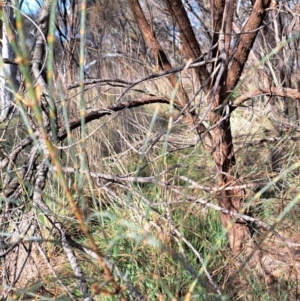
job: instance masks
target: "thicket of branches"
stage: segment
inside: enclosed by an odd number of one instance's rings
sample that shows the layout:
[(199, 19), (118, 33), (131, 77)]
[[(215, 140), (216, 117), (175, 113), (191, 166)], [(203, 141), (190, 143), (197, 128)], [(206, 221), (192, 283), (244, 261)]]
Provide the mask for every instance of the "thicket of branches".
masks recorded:
[(273, 1), (269, 0), (239, 1), (124, 0), (66, 1), (45, 0), (31, 12), (31, 4), (2, 2), (1, 115), (0, 165), (1, 169), (0, 248), (1, 300), (54, 300), (275, 300), (282, 299), (297, 300), (299, 289), (299, 173), (300, 69), (299, 52), (300, 30), (299, 22), (300, 8), (298, 1)]

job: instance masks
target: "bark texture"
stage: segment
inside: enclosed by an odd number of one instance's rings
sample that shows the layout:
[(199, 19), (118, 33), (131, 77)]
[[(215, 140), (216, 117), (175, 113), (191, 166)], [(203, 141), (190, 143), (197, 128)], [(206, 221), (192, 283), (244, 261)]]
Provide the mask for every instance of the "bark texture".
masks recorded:
[[(230, 113), (231, 109), (227, 104), (231, 92), (237, 84), (240, 78), (259, 29), (262, 25), (266, 13), (266, 9), (270, 4), (271, 0), (258, 0), (254, 3), (252, 11), (247, 23), (242, 31), (241, 37), (237, 44), (235, 52), (231, 60), (229, 60), (233, 13), (234, 9), (234, 1), (227, 1), (211, 0), (211, 14), (213, 38), (212, 39), (212, 46), (217, 45), (212, 51), (212, 56), (219, 59), (220, 69), (211, 82), (210, 89), (206, 90), (211, 103), (211, 110), (209, 114), (209, 118), (213, 128), (211, 132), (213, 139), (211, 151), (212, 156), (218, 171), (218, 186), (236, 185), (238, 176), (234, 170), (235, 161), (230, 121)], [(179, 30), (181, 39), (186, 56), (196, 60), (201, 54), (201, 50), (184, 7), (180, 0), (166, 0), (170, 13), (175, 20)], [(241, 251), (245, 242), (249, 239), (250, 233), (246, 225), (234, 223), (231, 223), (231, 217), (221, 213), (221, 219), (223, 227), (227, 229), (230, 246), (234, 254), (239, 254)], [(245, 190), (238, 188), (233, 190), (221, 192), (218, 196), (219, 205), (233, 212), (239, 212), (242, 208), (245, 195)], [(207, 71), (205, 66), (199, 69), (198, 75), (201, 82), (207, 77)]]
[[(138, 0), (128, 0), (132, 12), (140, 30), (147, 45), (151, 51), (157, 63), (161, 70), (167, 71), (172, 70), (172, 66), (165, 52), (158, 41), (153, 32), (150, 25), (147, 20), (142, 9)], [(188, 97), (177, 77), (174, 73), (168, 76), (168, 80), (173, 88), (178, 88), (177, 98), (179, 98), (179, 103), (176, 103), (180, 106), (183, 106), (188, 103)]]
[[(187, 58), (192, 60), (199, 59), (199, 61), (203, 61), (202, 55), (199, 43), (197, 40), (191, 24), (190, 20), (184, 7), (181, 0), (165, 0), (167, 5), (170, 13), (174, 20), (175, 20), (180, 33), (180, 38), (182, 45), (183, 50)], [(203, 84), (208, 77), (208, 73), (205, 65), (196, 69), (200, 84)]]
[(239, 80), (244, 68), (250, 52), (253, 45), (259, 29), (263, 25), (263, 21), (266, 15), (266, 9), (271, 5), (271, 0), (257, 0), (253, 6), (252, 11), (249, 18), (247, 23), (242, 31), (242, 35), (238, 44), (237, 49), (232, 60), (232, 64), (229, 71), (226, 81), (226, 89), (229, 94), (234, 87), (235, 87)]
[(218, 47), (215, 47), (217, 44), (219, 39), (219, 35), (221, 31), (223, 18), (224, 7), (225, 5), (224, 0), (212, 0), (210, 1), (211, 11), (211, 20), (212, 40), (211, 47), (214, 47), (212, 51), (212, 57), (216, 57), (218, 52)]
[[(237, 45), (237, 49), (230, 63), (231, 64), (227, 72), (228, 65), (223, 67), (223, 74), (220, 74), (220, 81), (215, 83), (218, 85), (217, 92), (213, 97), (212, 102), (212, 109), (209, 117), (213, 124), (218, 125), (212, 130), (213, 144), (212, 155), (218, 171), (218, 181), (220, 186), (227, 185), (233, 185), (237, 184), (238, 175), (234, 169), (235, 161), (230, 120), (230, 115), (231, 108), (227, 105), (228, 101), (228, 97), (237, 84), (240, 78), (259, 29), (262, 25), (266, 12), (266, 8), (270, 5), (270, 1), (257, 0), (254, 5), (250, 16), (246, 24), (240, 39)], [(232, 224), (230, 217), (221, 213), (221, 221), (224, 228), (227, 229), (230, 246), (234, 254), (238, 254), (242, 251), (244, 244), (250, 239), (250, 232), (246, 225), (236, 223)], [(233, 212), (240, 212), (243, 206), (245, 194), (244, 189), (237, 188), (231, 191), (225, 191), (219, 195), (218, 199), (219, 205)], [(219, 45), (219, 52), (222, 53), (222, 41), (220, 34)], [(224, 14), (223, 18), (229, 17)], [(226, 31), (226, 36), (230, 33)], [(216, 24), (215, 28), (220, 25)], [(224, 27), (228, 30), (228, 26)], [(217, 21), (217, 18), (212, 19)], [(226, 59), (223, 63), (226, 64)]]

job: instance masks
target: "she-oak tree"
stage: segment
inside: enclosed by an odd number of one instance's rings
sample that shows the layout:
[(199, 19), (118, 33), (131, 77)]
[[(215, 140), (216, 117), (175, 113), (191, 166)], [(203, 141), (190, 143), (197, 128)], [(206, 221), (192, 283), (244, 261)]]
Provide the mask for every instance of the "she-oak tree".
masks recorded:
[[(240, 78), (258, 31), (263, 22), (267, 10), (270, 6), (271, 1), (256, 1), (248, 20), (241, 33), (241, 37), (233, 52), (230, 46), (235, 0), (229, 1), (211, 1), (212, 35), (211, 43), (214, 47), (211, 58), (216, 62), (214, 68), (220, 67), (209, 82), (204, 84), (210, 75), (205, 65), (198, 67), (196, 71), (200, 85), (203, 85), (210, 105), (209, 120), (212, 127), (210, 134), (212, 138), (210, 150), (217, 168), (219, 186), (228, 185), (236, 185), (238, 181), (234, 168), (235, 160), (230, 122), (230, 113), (234, 110), (230, 103), (230, 98)], [(178, 27), (181, 42), (187, 58), (203, 61), (201, 49), (193, 31), (190, 21), (181, 0), (166, 1), (169, 12)], [(156, 39), (143, 13), (138, 0), (128, 0), (130, 6), (145, 40), (162, 69), (168, 71), (171, 67), (166, 55)], [(231, 225), (231, 215), (221, 214), (222, 225), (227, 229), (230, 246), (234, 253), (239, 253), (245, 241), (249, 240), (250, 236), (247, 226), (236, 223)], [(243, 207), (245, 191), (239, 187), (230, 191), (221, 192), (218, 198), (219, 205), (233, 212), (239, 212)], [(192, 116), (192, 120), (200, 135), (203, 127), (199, 127), (198, 120)], [(173, 74), (168, 78), (175, 89), (177, 81)], [(188, 99), (186, 98), (180, 101), (183, 105), (187, 105)]]
[[(295, 245), (275, 231), (273, 227), (244, 214), (245, 188), (235, 165), (236, 161), (231, 124), (231, 114), (247, 100), (258, 95), (266, 95), (289, 98), (297, 102), (300, 98), (300, 91), (288, 87), (286, 79), (284, 87), (262, 87), (239, 97), (235, 95), (241, 85), (245, 68), (251, 54), (256, 58), (253, 48), (255, 41), (263, 35), (262, 31), (273, 23), (278, 32), (279, 25), (275, 24), (276, 12), (283, 8), (270, 0), (258, 0), (243, 4), (234, 0), (211, 0), (208, 14), (210, 20), (209, 29), (205, 28), (201, 37), (197, 36), (193, 24), (192, 12), (196, 15), (207, 10), (201, 0), (196, 2), (199, 10), (192, 9), (191, 1), (171, 0), (162, 1), (166, 22), (172, 23), (180, 47), (174, 46), (175, 51), (180, 51), (186, 59), (186, 65), (174, 66), (169, 49), (159, 39), (154, 25), (144, 11), (148, 1), (130, 0), (119, 2), (124, 6), (129, 5), (130, 11), (121, 9), (122, 19), (116, 26), (125, 27), (128, 23), (135, 37), (131, 40), (141, 47), (141, 52), (149, 50), (156, 66), (161, 69), (161, 73), (154, 73), (135, 81), (97, 76), (89, 77), (89, 68), (83, 65), (88, 56), (83, 57), (84, 49), (86, 54), (98, 48), (104, 49), (105, 39), (112, 39), (114, 32), (106, 28), (99, 28), (104, 32), (99, 42), (87, 28), (92, 26), (92, 9), (100, 13), (112, 4), (108, 0), (97, 3), (81, 1), (60, 1), (56, 6), (57, 17), (54, 21), (57, 31), (53, 34), (53, 24), (50, 24), (53, 1), (44, 0), (35, 27), (35, 38), (29, 62), (18, 40), (22, 32), (21, 17), (16, 7), (8, 0), (3, 7), (3, 27), (2, 58), (5, 71), (1, 79), (1, 120), (4, 125), (4, 135), (13, 116), (11, 112), (18, 107), (25, 120), (29, 134), (7, 150), (1, 146), (2, 191), (1, 222), (1, 233), (11, 233), (13, 228), (15, 234), (1, 237), (1, 245), (8, 245), (0, 255), (4, 260), (2, 268), (5, 279), (3, 294), (5, 300), (12, 294), (20, 279), (26, 265), (35, 265), (37, 260), (32, 250), (45, 255), (44, 249), (30, 241), (29, 248), (23, 245), (23, 235), (42, 237), (37, 216), (34, 212), (31, 221), (22, 218), (25, 210), (38, 210), (45, 215), (52, 228), (59, 236), (58, 240), (71, 267), (84, 300), (93, 300), (97, 294), (117, 295), (122, 300), (127, 300), (126, 291), (137, 300), (146, 300), (143, 295), (114, 264), (110, 262), (99, 249), (67, 182), (64, 173), (73, 173), (78, 181), (76, 191), (82, 194), (82, 176), (86, 151), (84, 134), (80, 137), (82, 145), (78, 155), (81, 166), (80, 171), (74, 155), (74, 168), (64, 167), (58, 151), (60, 143), (66, 140), (71, 141), (71, 133), (80, 128), (84, 132), (85, 125), (105, 116), (113, 116), (118, 112), (155, 103), (173, 104), (190, 126), (194, 129), (213, 160), (217, 174), (216, 198), (220, 215), (222, 226), (226, 231), (231, 251), (239, 259), (241, 254), (251, 255), (246, 258), (254, 267), (261, 258), (253, 242), (249, 222), (270, 232), (290, 248)], [(51, 172), (55, 175), (89, 245), (88, 249), (77, 243), (70, 237), (65, 223), (54, 214), (45, 201), (45, 191)], [(84, 101), (84, 89), (93, 84), (112, 85), (123, 89), (117, 101), (112, 104), (86, 111)], [(166, 189), (172, 185), (152, 177), (106, 175), (86, 169), (88, 175), (95, 178), (103, 191), (119, 200), (122, 206), (131, 206), (106, 185), (99, 184), (98, 179), (126, 188), (125, 182), (150, 183), (160, 185)], [(124, 100), (126, 95), (140, 83), (166, 76), (176, 96), (143, 95), (139, 98)], [(91, 285), (79, 263), (74, 248), (91, 255), (103, 271), (107, 290)], [(199, 94), (207, 101), (203, 115), (199, 114), (198, 108), (204, 104), (195, 103), (194, 96), (190, 96), (180, 74), (193, 69)], [(78, 87), (80, 91), (80, 114), (73, 111), (69, 121), (65, 115), (65, 98), (71, 99), (68, 93)], [(54, 93), (53, 86), (53, 64), (56, 76), (67, 80)], [(243, 24), (237, 25), (237, 11), (246, 7), (250, 8), (243, 17)], [(208, 281), (217, 294), (222, 293), (209, 274), (205, 269)], [(103, 66), (108, 54), (96, 59), (89, 64)], [(281, 51), (289, 42), (279, 44), (277, 31), (275, 53)], [(171, 223), (172, 232), (176, 238), (186, 240)], [(13, 28), (12, 7), (18, 17), (17, 28)], [(60, 284), (72, 300), (74, 296), (61, 280)], [(17, 81), (16, 70), (19, 66), (22, 92)], [(17, 59), (11, 48), (11, 44), (20, 49)], [(48, 54), (54, 54), (54, 63), (47, 65)], [(80, 29), (79, 20), (84, 20), (86, 7), (88, 18)], [(25, 258), (21, 263), (19, 259), (22, 245)], [(65, 93), (60, 104), (56, 98), (61, 93)], [(296, 34), (288, 38), (296, 44), (297, 38)], [(208, 47), (198, 41), (205, 37)], [(73, 81), (78, 78), (76, 71), (82, 76), (78, 82)], [(137, 215), (141, 214), (133, 207), (129, 207)], [(153, 6), (159, 5), (157, 1), (149, 1)], [(139, 35), (138, 29), (143, 41), (135, 41)], [(280, 78), (284, 80), (281, 63)], [(190, 272), (200, 283), (200, 277)], [(117, 50), (115, 56), (123, 59)], [(25, 199), (20, 208), (18, 201)], [(45, 262), (51, 266), (51, 261), (46, 258)], [(299, 63), (297, 53), (293, 59)], [(57, 44), (51, 44), (56, 37)], [(195, 251), (202, 264), (200, 255)], [(201, 20), (203, 28), (206, 22)], [(288, 3), (284, 8), (288, 11)], [(121, 49), (122, 45), (115, 43)], [(148, 218), (146, 214), (141, 219)]]

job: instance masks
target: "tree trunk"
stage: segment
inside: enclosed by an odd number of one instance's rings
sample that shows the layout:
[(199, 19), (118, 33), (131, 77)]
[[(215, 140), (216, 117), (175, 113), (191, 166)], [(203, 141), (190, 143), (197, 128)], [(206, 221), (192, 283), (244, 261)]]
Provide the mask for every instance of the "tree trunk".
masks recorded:
[[(203, 61), (201, 50), (198, 42), (195, 35), (189, 18), (183, 5), (181, 0), (165, 0), (165, 1), (172, 16), (176, 23), (179, 30), (181, 43), (182, 43), (182, 48), (185, 53), (187, 58), (192, 60), (198, 59), (199, 61)], [(197, 68), (196, 71), (200, 83), (204, 83), (208, 76), (208, 73), (205, 65), (204, 65)]]
[[(238, 175), (235, 170), (235, 160), (231, 130), (230, 119), (228, 118), (221, 122), (219, 126), (212, 130), (213, 143), (212, 152), (213, 159), (216, 165), (218, 174), (218, 187), (235, 186), (237, 183)], [(245, 224), (240, 224), (232, 222), (232, 218), (230, 215), (221, 213), (221, 221), (224, 228), (227, 232), (230, 247), (234, 255), (238, 255), (241, 251), (245, 242), (250, 239), (250, 234), (249, 230)], [(222, 207), (234, 212), (240, 212), (243, 206), (245, 194), (244, 189), (238, 187), (232, 190), (224, 190), (217, 196), (218, 204)], [(215, 124), (220, 119), (220, 117), (215, 120)]]
[[(257, 34), (257, 29), (261, 26), (266, 13), (266, 9), (270, 4), (271, 0), (255, 0), (251, 14), (242, 32), (243, 32), (232, 57), (230, 57), (230, 40), (234, 7), (234, 0), (227, 1), (211, 0), (211, 13), (213, 37), (212, 42), (213, 47), (217, 42), (219, 46), (212, 51), (212, 56), (219, 59), (221, 66), (220, 70), (216, 76), (212, 79), (210, 86), (205, 89), (209, 97), (211, 104), (209, 119), (212, 126), (212, 147), (210, 150), (218, 172), (218, 186), (222, 187), (235, 184), (238, 178), (238, 174), (234, 171), (235, 161), (230, 121), (230, 108), (228, 104), (231, 93), (239, 81), (249, 54)], [(201, 53), (199, 47), (195, 46), (196, 39), (190, 23), (186, 21), (186, 13), (181, 0), (166, 0), (170, 13), (175, 20), (180, 31), (181, 44), (186, 45), (185, 49), (188, 56), (196, 60)], [(232, 223), (230, 216), (221, 213), (222, 226), (226, 229), (230, 246), (234, 254), (240, 254), (245, 241), (249, 239), (250, 235), (250, 231), (245, 224)], [(233, 212), (238, 212), (242, 209), (245, 195), (245, 191), (239, 188), (229, 191), (223, 191), (218, 197), (218, 201), (219, 205)], [(199, 73), (199, 79), (202, 85), (206, 77), (207, 71), (202, 68)], [(228, 116), (224, 117), (226, 110), (229, 112)], [(221, 109), (216, 111), (219, 106)]]
[[(232, 25), (233, 20), (234, 4), (233, 0), (227, 1), (211, 0), (213, 38), (212, 39), (213, 47), (217, 42), (219, 47), (215, 47), (212, 52), (212, 56), (218, 59), (221, 66), (220, 70), (211, 81), (210, 85), (204, 88), (211, 102), (211, 107), (209, 118), (212, 128), (211, 133), (213, 137), (209, 147), (218, 172), (218, 186), (223, 187), (229, 185), (234, 185), (237, 181), (238, 175), (234, 169), (235, 165), (235, 161), (232, 136), (230, 124), (230, 108), (228, 104), (231, 93), (239, 81), (249, 54), (257, 34), (257, 30), (261, 25), (266, 13), (266, 9), (270, 4), (271, 0), (255, 0), (251, 14), (243, 30), (235, 51), (233, 55), (230, 53)], [(164, 0), (172, 17), (175, 20), (180, 33), (180, 39), (187, 57), (195, 60), (201, 58), (201, 50), (182, 2), (181, 0)], [(143, 13), (138, 0), (128, 0), (135, 18), (142, 33), (146, 43), (151, 50), (154, 56), (163, 70), (169, 70), (172, 68), (165, 53), (155, 37)], [(250, 231), (245, 224), (232, 223), (230, 216), (222, 213), (221, 218), (222, 224), (227, 232), (230, 246), (234, 254), (240, 253), (245, 241), (249, 239), (250, 235)], [(218, 199), (219, 205), (233, 212), (238, 212), (242, 209), (245, 193), (243, 189), (237, 188), (229, 192), (225, 190), (218, 195)], [(204, 83), (208, 76), (208, 71), (205, 64), (197, 69), (197, 73), (200, 84)], [(170, 75), (169, 79), (173, 87), (175, 87), (175, 80), (174, 75)], [(191, 121), (196, 122), (197, 118), (192, 111)], [(197, 128), (199, 134), (204, 130), (200, 124)], [(185, 100), (182, 104), (186, 103), (188, 99), (185, 95)], [(229, 114), (224, 117), (225, 112)]]
[[(172, 70), (172, 66), (168, 57), (152, 31), (151, 27), (144, 14), (140, 4), (138, 0), (128, 0), (129, 5), (140, 30), (143, 36), (145, 42), (151, 51), (155, 59), (157, 64), (161, 70), (168, 71)], [(188, 103), (188, 97), (185, 91), (182, 86), (181, 82), (179, 82), (177, 76), (173, 73), (168, 76), (169, 81), (173, 89), (178, 88), (177, 96), (177, 100), (174, 101), (177, 105), (182, 107)]]
[[(237, 46), (236, 51), (232, 58), (230, 67), (228, 64), (229, 50), (228, 45), (231, 43), (224, 37), (226, 43), (222, 45), (221, 34), (219, 40), (219, 53), (225, 50), (226, 59), (222, 58), (224, 66), (223, 74), (220, 74), (220, 81), (213, 83), (219, 86), (217, 90), (216, 95), (212, 95), (212, 109), (209, 118), (212, 124), (216, 126), (212, 131), (213, 141), (212, 155), (218, 171), (218, 180), (219, 186), (235, 185), (238, 178), (238, 174), (235, 170), (235, 160), (230, 120), (231, 107), (228, 106), (230, 95), (240, 79), (242, 73), (246, 62), (257, 34), (257, 30), (261, 25), (266, 13), (266, 9), (270, 4), (271, 0), (257, 0), (254, 5), (250, 16), (243, 30), (243, 34)], [(231, 223), (232, 217), (221, 213), (221, 221), (223, 226), (227, 231), (229, 243), (234, 255), (239, 254), (242, 250), (245, 243), (250, 237), (250, 232), (248, 228), (245, 224)], [(233, 190), (222, 192), (218, 197), (219, 205), (233, 212), (240, 212), (243, 206), (245, 194), (245, 189), (237, 188)], [(232, 32), (227, 32), (229, 27), (225, 24), (232, 21), (232, 11), (233, 7), (231, 1), (228, 2), (229, 7), (227, 11), (225, 3), (222, 31), (226, 36)], [(217, 107), (221, 107), (221, 111), (215, 112)], [(228, 112), (227, 118), (221, 117)]]

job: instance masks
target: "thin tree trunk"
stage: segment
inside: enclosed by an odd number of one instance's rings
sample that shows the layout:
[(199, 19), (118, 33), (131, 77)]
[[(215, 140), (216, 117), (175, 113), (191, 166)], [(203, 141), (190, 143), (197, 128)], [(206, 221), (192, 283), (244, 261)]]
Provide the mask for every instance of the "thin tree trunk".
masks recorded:
[[(138, 0), (128, 0), (129, 5), (144, 39), (145, 42), (150, 49), (157, 63), (161, 70), (168, 71), (173, 68), (165, 52), (158, 41), (153, 32), (150, 25), (145, 16)], [(188, 101), (188, 97), (177, 77), (175, 74), (171, 74), (167, 77), (172, 87), (175, 88), (178, 86), (178, 93), (177, 97), (179, 100), (179, 102), (175, 102), (180, 106), (184, 106)]]
[[(230, 62), (229, 60), (230, 48), (230, 36), (232, 28), (232, 22), (234, 6), (234, 0), (224, 1), (212, 0), (211, 3), (213, 39), (212, 40), (212, 47), (218, 42), (218, 47), (212, 53), (213, 57), (219, 58), (221, 67), (219, 72), (212, 81), (210, 86), (210, 90), (206, 91), (210, 98), (211, 104), (211, 110), (209, 116), (210, 121), (213, 126), (212, 132), (213, 142), (211, 152), (218, 171), (218, 182), (219, 186), (234, 184), (236, 183), (238, 176), (235, 172), (235, 161), (230, 121), (230, 115), (224, 118), (224, 114), (230, 113), (230, 108), (227, 104), (229, 101), (230, 94), (238, 82), (242, 73), (249, 54), (257, 34), (257, 29), (261, 26), (266, 13), (266, 9), (270, 4), (271, 0), (257, 0), (254, 5), (248, 21), (246, 24), (235, 52)], [(190, 23), (186, 21), (186, 13), (181, 0), (166, 0), (171, 14), (176, 21), (181, 33), (181, 39), (187, 56), (196, 59), (201, 53), (199, 46), (195, 46), (195, 37)], [(234, 254), (240, 253), (245, 241), (249, 240), (250, 234), (249, 229), (244, 225), (235, 223), (231, 224), (231, 217), (225, 214), (221, 214), (222, 225), (227, 231), (230, 246)], [(219, 205), (234, 212), (238, 212), (242, 209), (245, 193), (243, 189), (237, 189), (230, 191), (225, 191), (218, 196)], [(198, 77), (202, 81), (205, 79), (206, 71), (201, 70)]]
[[(167, 71), (171, 70), (172, 66), (166, 54), (154, 34), (145, 16), (138, 0), (128, 0), (132, 12), (137, 22), (139, 28), (147, 45), (150, 49), (158, 64), (162, 70)], [(189, 98), (181, 82), (180, 82), (175, 74), (171, 74), (168, 79), (172, 87), (178, 91), (174, 103), (180, 108), (186, 107), (185, 112), (188, 112)], [(192, 29), (189, 32), (189, 36), (185, 38), (185, 49), (187, 49), (190, 58), (199, 58), (201, 54), (200, 48)], [(204, 140), (206, 145), (211, 146), (211, 141), (210, 133), (206, 133), (206, 128), (203, 123), (198, 124), (198, 117), (194, 111), (187, 114), (185, 119), (188, 123), (193, 125), (197, 124), (197, 131), (200, 135), (205, 131)], [(178, 19), (183, 27), (181, 31), (181, 37), (185, 37), (185, 32), (184, 30), (191, 26), (187, 15), (184, 8), (179, 15), (184, 17), (184, 21), (179, 18)], [(206, 66), (205, 65), (198, 68), (197, 72), (199, 79), (205, 80), (207, 76)], [(175, 12), (178, 7), (178, 2), (176, 7), (172, 7), (174, 3), (168, 3), (169, 7), (174, 9)], [(188, 43), (189, 39), (193, 39), (193, 46)], [(188, 21), (188, 26), (184, 26), (184, 22)]]
[[(182, 47), (188, 59), (199, 59), (199, 61), (203, 61), (202, 55), (200, 47), (193, 30), (190, 20), (184, 7), (181, 0), (165, 0), (165, 1), (172, 16), (176, 23), (180, 33), (180, 39), (182, 43)], [(196, 69), (198, 78), (200, 82), (200, 84), (205, 82), (208, 77), (207, 67), (204, 65)]]
[[(229, 100), (230, 94), (235, 87), (239, 80), (258, 31), (257, 30), (262, 24), (266, 12), (266, 8), (270, 5), (271, 0), (257, 0), (254, 5), (248, 21), (246, 24), (233, 56), (230, 61), (230, 49), (232, 25), (234, 6), (234, 0), (222, 1), (216, 0), (211, 2), (213, 38), (212, 43), (214, 44), (218, 43), (218, 47), (212, 52), (215, 57), (219, 59), (221, 66), (219, 73), (212, 80), (210, 86), (205, 89), (211, 102), (211, 110), (209, 116), (210, 121), (213, 126), (211, 133), (213, 137), (211, 153), (218, 171), (218, 186), (233, 184), (234, 186), (237, 181), (238, 176), (235, 171), (235, 161), (232, 136), (230, 122), (230, 112), (231, 108), (227, 104)], [(186, 56), (192, 59), (198, 59), (201, 55), (201, 50), (184, 7), (181, 0), (165, 0), (171, 15), (176, 22), (180, 32), (180, 36)], [(164, 70), (170, 70), (172, 67), (165, 53), (155, 37), (143, 13), (138, 0), (128, 0), (136, 20), (146, 42), (160, 66)], [(250, 234), (249, 230), (246, 225), (236, 223), (232, 224), (230, 216), (221, 213), (221, 219), (223, 227), (227, 229), (230, 246), (234, 254), (240, 253), (245, 241), (249, 240)], [(244, 189), (236, 188), (235, 190), (225, 191), (218, 195), (218, 199), (219, 205), (233, 212), (238, 212), (242, 209), (245, 193)], [(201, 85), (208, 78), (208, 72), (205, 65), (197, 70), (198, 77)], [(173, 74), (169, 79), (173, 87), (175, 86), (175, 79)], [(200, 132), (202, 127), (196, 128)], [(228, 116), (224, 117), (225, 112)]]
[[(238, 185), (237, 184), (238, 174), (235, 169), (235, 160), (232, 135), (231, 128), (230, 119), (229, 117), (221, 122), (220, 125), (213, 129), (212, 132), (213, 141), (212, 154), (214, 162), (217, 168), (218, 176), (218, 186), (225, 186), (232, 185), (237, 187), (229, 191), (225, 190), (217, 196), (219, 206), (227, 209), (233, 212), (240, 212), (243, 206), (245, 195), (245, 190)], [(227, 231), (227, 235), (230, 247), (234, 254), (234, 255), (238, 255), (243, 248), (245, 242), (249, 240), (250, 236), (250, 232), (247, 226), (244, 224), (233, 223), (231, 217), (226, 214), (220, 213), (221, 222), (223, 226)], [(215, 124), (221, 119), (221, 116), (214, 120)]]
[[(240, 79), (242, 73), (246, 62), (257, 34), (257, 29), (261, 26), (266, 13), (266, 9), (270, 4), (271, 0), (257, 0), (254, 5), (250, 16), (243, 31), (244, 33), (241, 38), (231, 62), (231, 66), (225, 74), (224, 82), (220, 80), (218, 92), (213, 100), (212, 112), (211, 110), (210, 119), (213, 124), (221, 124), (212, 130), (213, 142), (213, 158), (218, 170), (219, 176), (219, 185), (228, 185), (236, 183), (238, 176), (234, 168), (235, 164), (232, 135), (230, 121), (230, 116), (224, 119), (223, 115), (228, 113), (225, 112), (232, 109), (227, 105), (231, 93)], [(231, 248), (234, 254), (240, 253), (245, 243), (249, 240), (250, 234), (249, 230), (246, 225), (234, 223), (232, 226), (230, 217), (221, 213), (221, 219), (223, 227), (228, 230), (228, 237)], [(234, 212), (238, 212), (242, 209), (245, 195), (244, 189), (236, 189), (229, 192), (226, 191), (221, 194), (218, 199), (220, 206), (224, 207)], [(215, 110), (221, 105), (221, 110)], [(218, 44), (221, 45), (221, 39)]]

